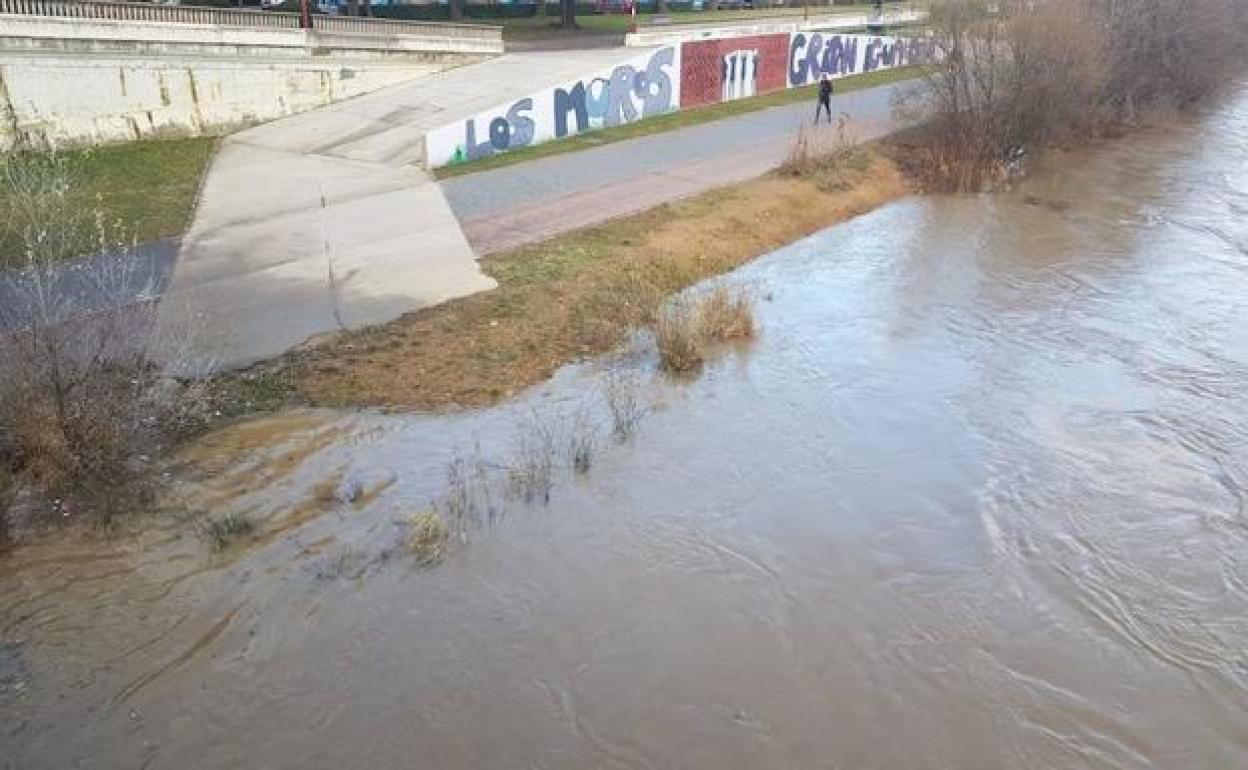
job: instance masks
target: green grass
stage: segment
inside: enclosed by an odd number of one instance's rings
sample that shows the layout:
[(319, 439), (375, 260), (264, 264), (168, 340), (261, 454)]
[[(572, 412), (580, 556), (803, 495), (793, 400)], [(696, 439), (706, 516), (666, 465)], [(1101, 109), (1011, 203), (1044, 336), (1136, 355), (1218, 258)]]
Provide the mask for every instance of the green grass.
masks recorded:
[[(86, 209), (100, 208), (105, 222), (141, 243), (180, 235), (188, 224), (203, 173), (213, 153), (216, 140), (211, 137), (173, 140), (145, 141), (62, 153), (70, 170), (70, 201)], [(0, 255), (7, 255), (20, 248), (20, 234), (14, 231), (8, 215), (12, 192), (0, 183)]]
[[(634, 19), (626, 14), (583, 14), (576, 17), (577, 29), (564, 31), (559, 26), (559, 17), (541, 14), (531, 17), (498, 19), (504, 29), (504, 40), (526, 40), (563, 34), (623, 34), (629, 32)], [(725, 21), (803, 16), (807, 9), (796, 8), (730, 9), (714, 11), (671, 11), (663, 15), (670, 19), (670, 24), (713, 24)], [(874, 8), (871, 3), (829, 6), (810, 6), (809, 13), (813, 16), (824, 16), (836, 14), (869, 12)], [(652, 25), (656, 13), (639, 13), (635, 19), (640, 27)], [(492, 19), (487, 23), (497, 23)]]
[[(815, 103), (817, 85), (783, 90), (760, 96), (671, 113), (620, 126), (601, 129), (437, 169), (433, 172), (438, 179), (445, 179), (577, 151), (634, 138), (675, 130), (778, 106), (804, 102)], [(836, 93), (841, 94), (917, 77), (923, 73), (923, 67), (903, 67), (850, 76), (836, 81)]]

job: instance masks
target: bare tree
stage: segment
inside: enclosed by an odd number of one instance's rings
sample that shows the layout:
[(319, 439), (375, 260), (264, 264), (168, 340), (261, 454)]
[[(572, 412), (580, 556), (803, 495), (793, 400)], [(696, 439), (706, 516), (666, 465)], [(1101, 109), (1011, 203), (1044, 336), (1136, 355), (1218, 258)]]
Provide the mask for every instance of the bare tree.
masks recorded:
[(930, 187), (971, 191), (1013, 172), (1029, 150), (1055, 142), (1078, 141), (1154, 107), (1182, 107), (1209, 97), (1224, 83), (1236, 56), (1234, 0), (1195, 0), (1181, 5), (1164, 0), (1052, 0), (1042, 3), (1002, 0), (990, 7), (979, 0), (947, 0), (933, 4), (930, 17), (939, 64), (901, 108), (924, 126), (913, 165)]

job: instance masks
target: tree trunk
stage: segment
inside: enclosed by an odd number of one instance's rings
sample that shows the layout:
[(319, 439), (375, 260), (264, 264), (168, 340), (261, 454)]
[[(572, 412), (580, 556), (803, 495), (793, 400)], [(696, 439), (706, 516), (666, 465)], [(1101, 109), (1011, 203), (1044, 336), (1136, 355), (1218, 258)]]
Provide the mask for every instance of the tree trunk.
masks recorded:
[(574, 29), (576, 26), (575, 16), (576, 8), (576, 0), (560, 0), (561, 22), (561, 27), (565, 29)]
[(448, 0), (449, 15), (450, 21), (462, 21), (464, 17), (463, 6), (464, 0)]

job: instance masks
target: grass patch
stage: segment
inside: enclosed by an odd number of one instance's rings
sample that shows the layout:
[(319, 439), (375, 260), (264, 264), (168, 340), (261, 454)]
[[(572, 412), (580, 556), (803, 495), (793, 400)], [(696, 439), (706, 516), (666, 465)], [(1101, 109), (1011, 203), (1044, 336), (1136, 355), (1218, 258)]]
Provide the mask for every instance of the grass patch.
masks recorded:
[(232, 512), (219, 517), (210, 517), (203, 520), (199, 528), (200, 534), (214, 551), (221, 551), (237, 540), (251, 535), (256, 529), (255, 522), (249, 517), (244, 514)]
[(700, 332), (707, 341), (726, 341), (752, 338), (755, 334), (755, 325), (753, 312), (754, 296), (748, 289), (719, 286), (698, 299), (696, 308)]
[[(719, 120), (774, 107), (805, 102), (815, 105), (817, 84), (806, 87), (782, 90), (760, 96), (675, 112), (624, 125), (601, 129), (437, 169), (433, 172), (436, 178), (445, 179), (582, 150), (634, 138), (666, 132)], [(923, 67), (902, 67), (851, 76), (836, 81), (836, 93), (841, 94), (919, 77), (927, 70)]]
[(822, 133), (804, 128), (800, 130), (784, 163), (777, 170), (779, 174), (808, 180), (821, 190), (829, 193), (845, 191), (853, 186), (873, 161), (871, 151), (847, 138), (843, 119), (832, 133)]
[(441, 562), (444, 557), (449, 536), (449, 528), (437, 512), (431, 510), (415, 514), (409, 518), (410, 530), (407, 540), (407, 546), (420, 566), (432, 566)]
[(544, 379), (565, 363), (609, 351), (638, 326), (653, 324), (666, 298), (700, 280), (726, 272), (753, 258), (830, 225), (865, 212), (908, 191), (891, 163), (874, 153), (851, 189), (827, 193), (807, 179), (771, 174), (483, 260), (483, 269), (498, 280), (500, 288), (408, 314), (388, 324), (340, 334), (317, 347), (295, 352), (264, 365), (288, 375), (297, 399), (316, 405), (381, 405), (423, 409), (489, 405)]
[[(180, 235), (188, 225), (203, 173), (213, 154), (216, 138), (192, 138), (175, 140), (145, 141), (57, 153), (69, 173), (68, 204), (84, 210), (99, 210), (105, 223), (141, 243)], [(0, 255), (14, 254), (22, 248), (22, 236), (15, 226), (20, 219), (14, 216), (16, 201), (12, 187), (4, 185), (0, 187)], [(65, 258), (83, 255), (66, 253)]]
[(690, 301), (681, 299), (671, 303), (660, 311), (655, 327), (655, 341), (659, 353), (661, 366), (666, 371), (676, 373), (687, 373), (697, 370), (701, 365), (705, 357), (704, 338), (700, 330), (698, 308)]

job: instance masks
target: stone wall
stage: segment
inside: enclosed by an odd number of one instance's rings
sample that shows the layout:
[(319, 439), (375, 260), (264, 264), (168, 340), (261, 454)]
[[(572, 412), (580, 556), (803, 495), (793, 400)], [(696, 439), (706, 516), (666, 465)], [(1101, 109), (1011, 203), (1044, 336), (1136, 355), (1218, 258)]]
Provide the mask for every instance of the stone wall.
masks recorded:
[(502, 40), (367, 34), (333, 31), (35, 17), (0, 15), (0, 146), (77, 146), (159, 137), (216, 134), (320, 106), (502, 53)]

